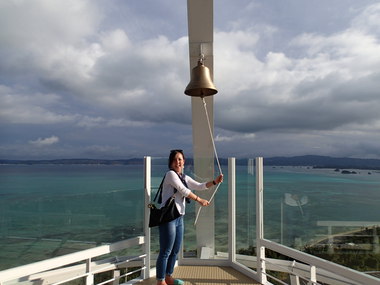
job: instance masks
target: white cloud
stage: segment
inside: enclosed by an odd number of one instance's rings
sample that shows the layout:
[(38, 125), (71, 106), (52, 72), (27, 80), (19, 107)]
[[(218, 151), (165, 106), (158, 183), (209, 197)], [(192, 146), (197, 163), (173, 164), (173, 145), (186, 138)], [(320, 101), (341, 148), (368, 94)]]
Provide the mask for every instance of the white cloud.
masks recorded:
[(61, 104), (61, 99), (58, 95), (49, 93), (45, 94), (41, 93), (28, 93), (26, 90), (17, 88), (13, 89), (6, 86), (0, 85), (0, 99), (2, 103), (0, 106), (0, 117), (3, 122), (7, 122), (13, 124), (52, 124), (56, 123), (69, 122), (74, 120), (75, 116), (68, 114), (60, 114), (53, 111), (52, 107)]
[(153, 124), (149, 122), (139, 121), (128, 120), (123, 118), (115, 118), (95, 117), (76, 115), (77, 119), (76, 126), (80, 127), (89, 128), (96, 128), (117, 127), (121, 128), (126, 127), (145, 127)]
[(238, 134), (229, 135), (225, 135), (217, 134), (215, 138), (215, 142), (229, 142), (234, 141), (238, 142), (242, 140), (246, 140), (249, 141), (254, 139), (255, 138), (255, 134), (251, 133), (242, 134), (236, 133)]
[[(223, 36), (227, 33), (216, 34), (216, 43), (219, 41), (216, 53), (221, 53), (216, 59), (216, 82), (221, 91), (217, 96), (216, 122), (218, 127), (228, 130), (248, 133), (267, 130), (286, 130), (290, 131), (319, 130), (331, 130), (355, 123), (362, 124), (370, 124), (379, 117), (380, 100), (374, 95), (379, 88), (380, 43), (378, 33), (370, 33), (362, 27), (359, 29), (357, 21), (353, 19), (351, 27), (328, 34), (304, 33), (290, 40), (287, 51), (294, 49), (297, 53), (274, 52), (269, 50), (266, 56), (259, 59), (255, 52), (257, 46), (256, 41), (250, 41), (250, 50), (239, 44), (239, 37), (235, 38), (234, 44), (228, 43), (233, 36)], [(380, 9), (371, 6), (355, 18), (362, 19), (371, 12), (371, 15), (378, 14)], [(260, 38), (260, 32), (249, 29), (245, 32), (246, 37)], [(360, 25), (365, 25), (363, 20)]]
[(153, 123), (149, 122), (145, 122), (141, 121), (141, 122), (129, 120), (128, 120), (120, 118), (118, 119), (110, 119), (107, 123), (106, 125), (112, 127), (144, 127), (153, 125)]
[(105, 119), (101, 117), (96, 117), (82, 116), (78, 116), (77, 126), (81, 127), (90, 128), (99, 126), (104, 124), (106, 120), (107, 119)]
[(37, 140), (31, 141), (30, 140), (30, 144), (34, 145), (35, 146), (40, 147), (47, 146), (55, 144), (59, 142), (59, 138), (58, 137), (53, 135), (53, 136), (45, 138), (38, 138)]
[(100, 35), (101, 44), (104, 48), (104, 50), (108, 53), (123, 51), (125, 51), (129, 48), (130, 48), (132, 43), (130, 41), (127, 34), (123, 30), (119, 29), (118, 29), (107, 32), (102, 32)]
[(20, 73), (28, 73), (28, 77), (34, 73), (36, 77), (63, 76), (62, 71), (71, 68), (71, 77), (83, 76), (88, 68), (94, 62), (90, 59), (98, 53), (96, 46), (92, 45), (90, 37), (97, 31), (102, 19), (102, 15), (96, 5), (87, 0), (70, 0), (66, 1), (48, 0), (37, 0), (32, 2), (28, 1), (1, 1), (0, 6), (1, 13), (0, 22), (0, 35), (2, 58), (2, 65), (4, 69), (0, 68), (0, 72), (9, 73), (15, 72)]
[(103, 19), (102, 14), (96, 5), (93, 5), (93, 1), (85, 0), (69, 0), (65, 1), (53, 0), (34, 0), (33, 2), (27, 1), (1, 1), (0, 6), (1, 13), (0, 24), (0, 35), (2, 35), (2, 42), (13, 46), (19, 49), (26, 39), (30, 43), (29, 47), (38, 48), (47, 51), (47, 48), (62, 42), (73, 43), (78, 43), (82, 38), (94, 33)]
[(380, 4), (376, 3), (368, 6), (356, 17), (354, 18), (352, 22), (352, 26), (356, 29), (360, 29), (362, 31), (366, 33), (379, 35), (380, 31)]
[(104, 55), (102, 48), (98, 43), (89, 43), (86, 47), (64, 46), (57, 47), (52, 53), (46, 55), (44, 60), (45, 66), (43, 65), (44, 71), (51, 71), (43, 74), (45, 80), (56, 81), (67, 86), (71, 86), (71, 88), (83, 85), (83, 83), (91, 82), (92, 76), (91, 72), (98, 59)]

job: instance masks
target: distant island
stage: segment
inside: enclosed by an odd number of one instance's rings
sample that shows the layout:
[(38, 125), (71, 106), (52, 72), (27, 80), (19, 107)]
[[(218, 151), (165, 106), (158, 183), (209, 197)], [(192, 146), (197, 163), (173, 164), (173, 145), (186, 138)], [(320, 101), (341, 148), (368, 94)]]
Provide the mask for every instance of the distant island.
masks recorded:
[[(303, 155), (305, 156), (283, 157), (276, 157), (264, 158), (264, 166), (308, 166), (314, 168), (351, 169), (363, 169), (380, 170), (380, 159), (343, 158), (339, 158), (326, 156), (310, 155)], [(79, 159), (64, 159), (42, 160), (12, 160), (0, 159), (0, 164), (22, 164), (26, 165), (45, 164), (70, 164), (109, 165), (139, 165), (143, 164), (143, 158), (121, 159), (88, 159), (83, 158)], [(167, 158), (154, 158), (156, 164), (167, 164)], [(249, 159), (237, 159), (236, 161), (238, 165), (247, 165)], [(228, 160), (222, 157), (219, 162), (223, 165), (227, 165)], [(192, 158), (187, 158), (187, 164), (192, 164)]]
[(353, 169), (363, 169), (380, 170), (380, 159), (372, 159), (350, 158), (341, 158), (325, 156), (311, 155), (303, 155), (305, 156), (284, 157), (280, 157), (264, 158), (264, 165), (272, 165), (295, 166), (309, 166), (314, 168), (318, 168)]

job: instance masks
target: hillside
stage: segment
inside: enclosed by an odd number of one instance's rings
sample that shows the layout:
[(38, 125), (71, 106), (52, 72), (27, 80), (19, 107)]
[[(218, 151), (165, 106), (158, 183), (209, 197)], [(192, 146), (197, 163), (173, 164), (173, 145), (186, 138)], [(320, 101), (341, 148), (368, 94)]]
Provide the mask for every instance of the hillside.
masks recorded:
[[(264, 165), (269, 166), (310, 166), (316, 168), (334, 168), (357, 169), (365, 169), (380, 170), (380, 159), (343, 158), (339, 158), (326, 156), (308, 155), (303, 156), (285, 157), (274, 157), (264, 158)], [(118, 165), (130, 165), (143, 164), (143, 158), (134, 158), (132, 159), (118, 159), (114, 160), (100, 159), (66, 159), (44, 160), (8, 160), (0, 159), (0, 164), (24, 164), (28, 165), (39, 164), (85, 164)], [(155, 164), (167, 164), (167, 158), (155, 159)], [(237, 159), (236, 162), (240, 165), (247, 165), (247, 159)], [(226, 165), (228, 160), (224, 158), (220, 159), (221, 164)], [(187, 158), (187, 164), (192, 164), (192, 158)]]
[(340, 158), (324, 156), (308, 155), (303, 156), (287, 157), (280, 157), (264, 158), (264, 164), (267, 165), (297, 166), (311, 166), (315, 168), (336, 168), (359, 169), (380, 169), (380, 159), (371, 159), (349, 158)]

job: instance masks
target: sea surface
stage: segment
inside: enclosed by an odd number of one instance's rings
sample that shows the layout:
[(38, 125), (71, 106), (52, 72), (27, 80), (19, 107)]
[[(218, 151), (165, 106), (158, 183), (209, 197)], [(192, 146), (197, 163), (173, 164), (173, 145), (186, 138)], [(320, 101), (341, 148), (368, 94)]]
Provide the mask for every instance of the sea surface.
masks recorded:
[[(143, 165), (0, 165), (0, 270), (17, 266), (136, 236), (143, 233), (144, 190)], [(264, 204), (265, 238), (297, 248), (317, 241), (327, 235), (327, 227), (317, 225), (321, 221), (350, 222), (372, 222), (380, 224), (380, 171), (364, 170), (355, 170), (355, 174), (344, 174), (333, 169), (314, 169), (310, 167), (264, 167)], [(255, 244), (255, 173), (246, 165), (237, 165), (236, 191), (237, 195), (237, 249), (246, 249)], [(225, 181), (219, 189), (213, 202), (215, 206), (215, 246), (217, 251), (226, 251), (228, 242), (227, 230), (228, 226), (228, 174), (227, 166), (222, 166), (225, 176)], [(195, 251), (195, 208), (193, 202), (186, 209), (184, 248), (187, 252)], [(154, 193), (168, 167), (165, 165), (155, 164), (153, 159), (152, 172), (152, 184)], [(333, 233), (352, 230), (351, 226), (333, 227)], [(153, 251), (157, 242), (157, 231), (152, 229)], [(185, 170), (186, 174), (193, 176), (190, 167)]]

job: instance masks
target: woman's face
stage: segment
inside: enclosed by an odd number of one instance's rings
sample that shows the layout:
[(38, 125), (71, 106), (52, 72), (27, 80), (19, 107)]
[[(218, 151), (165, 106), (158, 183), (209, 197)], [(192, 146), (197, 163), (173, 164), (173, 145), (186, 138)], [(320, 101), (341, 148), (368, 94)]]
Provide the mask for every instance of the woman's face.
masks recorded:
[(178, 173), (181, 173), (185, 163), (185, 161), (182, 154), (177, 152), (172, 162), (171, 167), (174, 170)]

